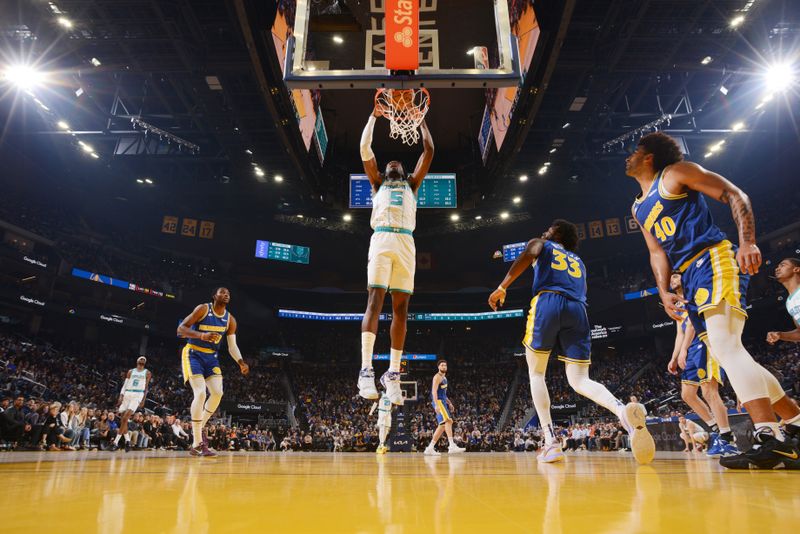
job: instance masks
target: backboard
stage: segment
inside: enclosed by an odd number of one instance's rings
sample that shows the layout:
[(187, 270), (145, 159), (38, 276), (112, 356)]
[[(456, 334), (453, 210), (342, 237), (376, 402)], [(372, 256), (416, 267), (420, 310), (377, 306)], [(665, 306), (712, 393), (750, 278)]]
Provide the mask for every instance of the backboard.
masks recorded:
[[(284, 0), (279, 5), (279, 17), (286, 21), (286, 34), (277, 36), (283, 41), (285, 36), (284, 80), (291, 89), (444, 88), (482, 88), (517, 87), (523, 78), (517, 37), (512, 34), (509, 0)], [(410, 68), (392, 69), (397, 65), (406, 66), (401, 57), (410, 53), (413, 60)]]

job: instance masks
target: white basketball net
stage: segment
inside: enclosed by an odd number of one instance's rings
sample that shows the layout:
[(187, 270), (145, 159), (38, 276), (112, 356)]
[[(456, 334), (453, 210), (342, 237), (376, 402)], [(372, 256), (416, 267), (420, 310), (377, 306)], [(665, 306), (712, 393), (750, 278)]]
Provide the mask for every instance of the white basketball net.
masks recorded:
[(391, 138), (396, 139), (400, 138), (406, 145), (415, 145), (419, 140), (420, 134), (419, 127), (428, 112), (430, 100), (430, 95), (426, 89), (395, 90), (391, 89), (379, 89), (375, 99), (376, 105), (385, 118), (389, 120)]

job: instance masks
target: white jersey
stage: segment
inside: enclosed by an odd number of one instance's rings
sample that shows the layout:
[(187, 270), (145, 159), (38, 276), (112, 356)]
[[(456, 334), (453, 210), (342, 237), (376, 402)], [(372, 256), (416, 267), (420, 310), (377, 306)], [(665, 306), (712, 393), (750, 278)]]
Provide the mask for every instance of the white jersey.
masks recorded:
[(140, 371), (135, 368), (131, 370), (131, 375), (125, 392), (128, 393), (138, 394), (139, 393), (144, 393), (146, 383), (147, 373), (148, 373), (147, 369)]
[(797, 325), (800, 326), (800, 288), (798, 288), (787, 298), (786, 303), (786, 307), (788, 312), (791, 316)]
[(382, 392), (380, 398), (378, 402), (378, 408), (377, 408), (379, 412), (391, 412), (392, 406), (392, 402), (386, 394)]
[(373, 195), (372, 204), (371, 226), (374, 230), (389, 229), (407, 230), (409, 233), (415, 231), (417, 204), (417, 199), (409, 183), (405, 180), (385, 180)]

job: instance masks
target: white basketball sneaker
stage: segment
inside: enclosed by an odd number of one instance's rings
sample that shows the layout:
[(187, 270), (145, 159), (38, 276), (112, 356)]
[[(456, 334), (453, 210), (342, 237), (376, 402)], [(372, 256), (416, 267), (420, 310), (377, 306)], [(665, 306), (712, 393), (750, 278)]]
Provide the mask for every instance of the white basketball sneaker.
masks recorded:
[(394, 405), (403, 405), (404, 401), (400, 384), (400, 373), (396, 371), (388, 371), (383, 374), (380, 380), (386, 390), (386, 394), (390, 400)]
[(367, 368), (360, 370), (358, 382), (359, 394), (363, 399), (374, 400), (379, 398), (379, 394), (375, 385), (375, 377), (374, 370)]
[(620, 419), (622, 423), (626, 428), (629, 434), (630, 447), (636, 460), (639, 464), (647, 464), (653, 461), (655, 453), (655, 444), (652, 436), (649, 432), (646, 426), (646, 411), (643, 405), (636, 403), (628, 403), (623, 409), (621, 413)]
[(449, 445), (448, 450), (448, 454), (458, 454), (466, 452), (466, 449), (458, 446), (454, 443), (453, 443)]
[(537, 461), (544, 463), (553, 463), (563, 461), (565, 457), (561, 447), (555, 444), (545, 445), (541, 452), (537, 457)]
[(431, 447), (427, 447), (424, 451), (424, 455), (429, 456), (441, 456), (441, 454)]

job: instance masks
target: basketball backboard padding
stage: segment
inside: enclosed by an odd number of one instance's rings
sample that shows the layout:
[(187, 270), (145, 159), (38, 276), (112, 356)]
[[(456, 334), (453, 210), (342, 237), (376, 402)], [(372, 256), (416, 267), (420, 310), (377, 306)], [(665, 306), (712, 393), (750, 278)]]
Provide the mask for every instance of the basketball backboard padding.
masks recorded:
[[(485, 69), (471, 68), (439, 68), (438, 62), (431, 65), (422, 65), (411, 74), (397, 75), (384, 68), (374, 68), (368, 57), (363, 68), (334, 69), (324, 70), (306, 59), (309, 39), (309, 23), (311, 16), (311, 0), (297, 0), (294, 29), (286, 44), (286, 56), (284, 64), (284, 80), (291, 89), (364, 89), (387, 88), (393, 89), (432, 88), (485, 88), (516, 87), (523, 81), (523, 76), (517, 39), (511, 32), (508, 2), (504, 0), (493, 0), (487, 9), (493, 9), (495, 21), (494, 28), (497, 37), (497, 67)], [(420, 33), (422, 37), (425, 30), (421, 28)], [(376, 30), (367, 30), (368, 35)], [(368, 55), (371, 48), (367, 47)]]

